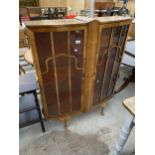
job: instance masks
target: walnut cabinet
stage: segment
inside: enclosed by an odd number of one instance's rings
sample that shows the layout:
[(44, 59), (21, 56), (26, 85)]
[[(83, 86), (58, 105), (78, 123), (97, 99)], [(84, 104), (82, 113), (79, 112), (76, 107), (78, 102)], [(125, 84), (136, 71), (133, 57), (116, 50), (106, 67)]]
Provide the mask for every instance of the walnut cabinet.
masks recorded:
[(45, 118), (60, 118), (58, 119), (69, 118), (76, 114), (89, 111), (94, 105), (102, 104), (111, 98), (114, 94), (114, 90), (121, 61), (126, 41), (128, 30), (132, 19), (128, 17), (115, 17), (82, 18), (63, 20), (57, 20), (29, 21), (25, 23), (28, 31), (35, 67), (41, 92), (43, 111)]

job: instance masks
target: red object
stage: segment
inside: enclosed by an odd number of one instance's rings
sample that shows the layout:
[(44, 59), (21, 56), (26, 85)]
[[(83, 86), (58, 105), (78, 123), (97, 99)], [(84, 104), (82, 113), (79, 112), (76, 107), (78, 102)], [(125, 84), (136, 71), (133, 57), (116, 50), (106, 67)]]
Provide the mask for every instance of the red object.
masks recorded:
[(76, 15), (69, 15), (65, 17), (68, 19), (72, 19), (76, 17)]
[(23, 21), (29, 21), (29, 16), (22, 16), (21, 19)]

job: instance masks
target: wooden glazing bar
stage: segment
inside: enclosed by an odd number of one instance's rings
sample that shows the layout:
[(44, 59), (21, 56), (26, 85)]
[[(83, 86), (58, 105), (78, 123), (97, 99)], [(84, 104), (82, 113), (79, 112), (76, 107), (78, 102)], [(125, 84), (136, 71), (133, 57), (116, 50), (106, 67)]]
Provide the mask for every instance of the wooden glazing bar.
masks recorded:
[[(98, 50), (97, 48), (98, 51), (96, 55), (96, 62), (95, 66), (99, 65), (98, 62), (98, 58), (100, 47), (101, 42), (102, 28), (100, 26), (99, 33), (99, 40), (97, 46)], [(93, 73), (96, 74), (96, 71)], [(102, 56), (103, 58), (104, 53)]]
[(52, 52), (53, 62), (54, 72), (56, 87), (57, 100), (58, 104), (57, 102), (58, 106), (58, 110), (59, 114), (61, 114), (60, 105), (59, 92), (58, 86), (57, 75), (56, 63), (55, 56), (54, 42), (53, 39), (53, 32), (49, 33), (51, 34), (51, 46)]
[(67, 40), (68, 46), (68, 73), (69, 87), (69, 98), (70, 108), (70, 112), (72, 112), (72, 92), (71, 79), (71, 63), (70, 58), (71, 60), (70, 55), (70, 30), (67, 34), (67, 38), (68, 42)]
[[(54, 57), (56, 58), (63, 57), (67, 57), (69, 60), (69, 58), (73, 58), (75, 61), (75, 68), (78, 70), (83, 70), (83, 68), (79, 67), (77, 61), (78, 63), (77, 57), (76, 57), (72, 55), (70, 55), (70, 56), (63, 53), (59, 53), (61, 54), (58, 54)], [(46, 70), (42, 72), (42, 75), (47, 74), (49, 70), (48, 63), (49, 65), (49, 62), (54, 58), (50, 57), (45, 60)]]
[[(120, 51), (119, 56), (120, 57), (119, 66), (117, 71), (117, 76), (116, 77), (118, 77), (119, 71), (120, 70), (120, 64), (122, 62), (122, 59), (123, 59), (123, 54), (125, 50), (126, 44), (128, 37), (127, 37), (129, 32), (129, 26), (131, 26), (131, 21), (130, 21), (130, 24), (128, 25), (128, 29), (125, 37), (126, 39), (125, 39), (124, 44), (123, 44), (122, 51)], [(113, 93), (115, 93), (115, 89), (113, 88)], [(116, 85), (116, 82), (117, 80), (115, 82), (114, 87)], [(121, 52), (122, 52), (122, 55)], [(121, 54), (121, 55), (120, 54)], [(121, 56), (121, 57), (120, 56)]]
[[(115, 65), (117, 60), (116, 59), (120, 51), (120, 47), (119, 46), (120, 40), (122, 33), (122, 26), (121, 28), (121, 32), (120, 30), (119, 38), (117, 44), (117, 49), (116, 54), (114, 60), (113, 68), (111, 74), (110, 79), (109, 79), (110, 81), (106, 94), (107, 97), (109, 89), (111, 83), (112, 77), (114, 71)], [(119, 50), (118, 51), (118, 49), (119, 49)]]
[(81, 109), (80, 110), (82, 111), (84, 107), (84, 101), (83, 103), (84, 99), (84, 95), (85, 81), (85, 72), (86, 72), (85, 68), (86, 60), (85, 62), (86, 58), (86, 53), (87, 47), (85, 46), (87, 43), (87, 32), (88, 32), (86, 27), (85, 26), (84, 33), (84, 39), (83, 54), (83, 62), (82, 77), (82, 84), (81, 99)]
[(111, 28), (111, 30), (109, 42), (108, 53), (107, 57), (106, 61), (107, 59), (105, 69), (103, 77), (102, 86), (100, 94), (100, 102), (101, 100), (101, 96), (104, 88), (103, 87), (105, 81), (105, 77), (107, 70), (108, 64), (108, 60), (109, 58), (111, 45), (113, 32), (113, 28)]

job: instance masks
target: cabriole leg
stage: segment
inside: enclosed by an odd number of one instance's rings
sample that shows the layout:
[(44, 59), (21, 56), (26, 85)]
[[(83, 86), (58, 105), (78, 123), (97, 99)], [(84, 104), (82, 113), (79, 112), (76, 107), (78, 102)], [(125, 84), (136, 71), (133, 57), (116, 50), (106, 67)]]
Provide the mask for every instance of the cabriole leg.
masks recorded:
[(104, 116), (104, 110), (107, 104), (107, 102), (103, 102), (102, 104), (101, 102), (101, 115)]

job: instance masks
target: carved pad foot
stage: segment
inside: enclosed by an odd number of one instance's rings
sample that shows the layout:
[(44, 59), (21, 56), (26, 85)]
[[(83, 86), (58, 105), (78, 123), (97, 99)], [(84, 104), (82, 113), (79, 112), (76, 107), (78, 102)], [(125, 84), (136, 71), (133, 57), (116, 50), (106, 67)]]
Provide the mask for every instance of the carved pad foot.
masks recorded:
[(101, 115), (104, 116), (104, 110), (107, 104), (107, 102), (103, 102), (102, 104), (101, 102)]
[(68, 119), (69, 121), (71, 117), (69, 116), (64, 116), (60, 118), (59, 119), (64, 122), (64, 129), (67, 129), (68, 125)]

